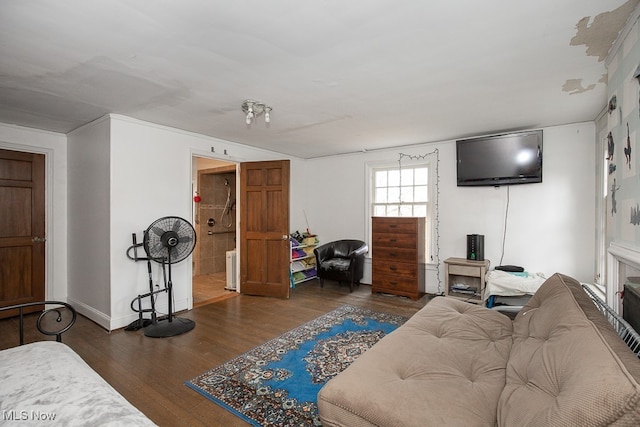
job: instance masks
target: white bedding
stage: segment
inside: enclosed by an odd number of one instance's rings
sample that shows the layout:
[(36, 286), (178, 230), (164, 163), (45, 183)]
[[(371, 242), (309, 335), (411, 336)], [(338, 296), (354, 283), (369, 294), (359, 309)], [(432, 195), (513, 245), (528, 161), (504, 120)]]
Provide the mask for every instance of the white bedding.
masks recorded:
[(533, 295), (544, 282), (546, 279), (542, 273), (528, 273), (526, 278), (521, 276), (498, 270), (493, 270), (487, 273), (484, 297), (486, 300), (491, 296), (514, 296)]
[(70, 348), (64, 344), (53, 341), (42, 341), (0, 351), (0, 425), (14, 425), (115, 426), (155, 426), (146, 416), (131, 404), (105, 381)]

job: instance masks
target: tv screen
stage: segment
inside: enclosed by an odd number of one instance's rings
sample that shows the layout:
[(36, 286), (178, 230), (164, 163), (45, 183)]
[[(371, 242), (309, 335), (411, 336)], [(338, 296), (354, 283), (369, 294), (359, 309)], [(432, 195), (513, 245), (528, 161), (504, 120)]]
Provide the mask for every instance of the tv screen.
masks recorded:
[(457, 163), (457, 186), (494, 186), (542, 182), (542, 130), (529, 131), (460, 140), (456, 141)]

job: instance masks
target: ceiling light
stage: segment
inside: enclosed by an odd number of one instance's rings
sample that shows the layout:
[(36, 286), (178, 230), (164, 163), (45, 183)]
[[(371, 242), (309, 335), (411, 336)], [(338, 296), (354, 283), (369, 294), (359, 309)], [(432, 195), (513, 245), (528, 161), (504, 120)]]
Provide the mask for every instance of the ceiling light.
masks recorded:
[(242, 104), (242, 109), (246, 116), (246, 124), (249, 125), (252, 123), (253, 119), (260, 115), (260, 114), (264, 113), (264, 119), (265, 123), (270, 123), (270, 113), (273, 109), (271, 107), (261, 102), (253, 100), (247, 99)]

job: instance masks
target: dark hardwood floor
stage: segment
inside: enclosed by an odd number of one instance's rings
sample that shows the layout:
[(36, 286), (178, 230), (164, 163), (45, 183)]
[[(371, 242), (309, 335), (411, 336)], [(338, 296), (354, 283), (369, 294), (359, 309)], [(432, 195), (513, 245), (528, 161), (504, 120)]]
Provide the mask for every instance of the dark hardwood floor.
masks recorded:
[[(167, 338), (146, 338), (142, 330), (136, 331), (117, 330), (109, 333), (81, 315), (71, 330), (63, 336), (63, 341), (77, 352), (82, 358), (123, 396), (160, 426), (244, 426), (249, 425), (184, 385), (184, 382), (289, 330), (342, 305), (346, 304), (410, 317), (428, 302), (429, 296), (413, 301), (407, 298), (380, 294), (371, 294), (371, 286), (361, 285), (350, 294), (347, 286), (327, 281), (321, 289), (317, 281), (309, 281), (292, 290), (292, 297), (287, 300), (242, 295), (199, 307), (177, 316), (194, 320), (197, 326), (191, 331), (179, 336)], [(15, 319), (0, 320), (0, 348), (13, 347), (19, 342)], [(30, 331), (26, 336), (26, 342), (43, 339)], [(29, 318), (27, 329), (36, 329)]]

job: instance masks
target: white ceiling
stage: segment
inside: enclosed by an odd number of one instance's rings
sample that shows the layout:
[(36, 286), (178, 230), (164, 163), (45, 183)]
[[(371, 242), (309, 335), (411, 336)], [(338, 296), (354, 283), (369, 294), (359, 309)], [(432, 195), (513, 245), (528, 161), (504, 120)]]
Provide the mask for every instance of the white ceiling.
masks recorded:
[[(639, 0), (457, 0), (366, 0), (261, 0), (1, 0), (0, 5), (0, 122), (66, 133), (109, 112), (305, 158), (452, 139), (483, 134), (593, 120), (607, 103), (605, 56)], [(265, 102), (273, 108), (269, 127), (260, 116), (257, 122), (247, 127), (240, 103), (249, 97)]]

